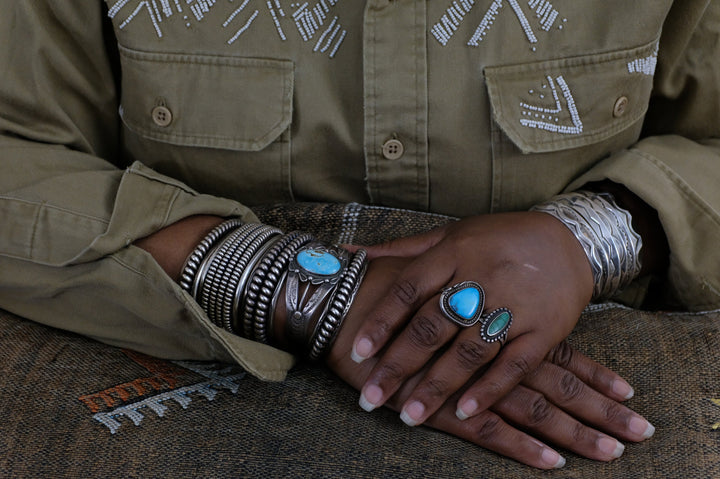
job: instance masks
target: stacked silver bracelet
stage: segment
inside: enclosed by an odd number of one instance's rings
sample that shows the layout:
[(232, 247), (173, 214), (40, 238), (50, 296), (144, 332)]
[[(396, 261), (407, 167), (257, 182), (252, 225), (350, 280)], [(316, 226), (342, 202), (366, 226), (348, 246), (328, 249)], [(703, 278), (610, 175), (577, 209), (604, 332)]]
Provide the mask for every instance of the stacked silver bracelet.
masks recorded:
[(313, 360), (319, 359), (329, 349), (353, 301), (363, 279), (367, 265), (366, 252), (361, 250), (352, 255), (342, 248), (314, 241), (314, 237), (309, 233), (295, 232), (285, 235), (277, 228), (255, 223), (244, 223), (238, 220), (228, 220), (212, 230), (187, 258), (181, 274), (180, 285), (195, 298), (213, 323), (229, 331), (267, 344), (273, 336), (272, 320), (282, 286), (286, 285), (285, 303), (288, 316), (283, 336), (290, 346), (302, 350)]
[(530, 211), (538, 211), (550, 214), (566, 225), (581, 244), (591, 264), (595, 285), (593, 295), (594, 300), (609, 298), (624, 288), (638, 276), (641, 270), (640, 255), (642, 240), (632, 227), (632, 219), (629, 212), (617, 206), (612, 195), (605, 193), (597, 193), (586, 191), (579, 191), (557, 196), (547, 202), (534, 206)]

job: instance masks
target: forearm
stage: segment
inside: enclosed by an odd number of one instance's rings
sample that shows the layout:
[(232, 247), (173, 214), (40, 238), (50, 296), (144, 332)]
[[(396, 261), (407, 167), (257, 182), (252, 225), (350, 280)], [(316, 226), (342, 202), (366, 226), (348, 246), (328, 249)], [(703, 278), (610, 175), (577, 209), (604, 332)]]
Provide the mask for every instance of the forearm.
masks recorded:
[(210, 215), (198, 215), (185, 218), (154, 233), (138, 240), (134, 244), (150, 253), (157, 262), (174, 281), (178, 282), (184, 262), (199, 242), (215, 227), (223, 221), (222, 217)]

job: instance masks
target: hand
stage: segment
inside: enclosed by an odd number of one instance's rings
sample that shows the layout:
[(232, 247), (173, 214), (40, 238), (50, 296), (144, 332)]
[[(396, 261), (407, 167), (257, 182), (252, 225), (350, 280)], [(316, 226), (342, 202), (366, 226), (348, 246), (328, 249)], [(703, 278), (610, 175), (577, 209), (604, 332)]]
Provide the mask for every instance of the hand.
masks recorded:
[[(383, 295), (360, 328), (353, 342), (353, 357), (357, 362), (372, 357), (385, 348), (362, 388), (361, 403), (367, 411), (382, 405), (442, 349), (432, 366), (424, 371), (402, 406), (402, 417), (410, 426), (422, 423), (446, 403), (448, 398), (474, 378), (459, 399), (456, 414), (462, 419), (480, 414), (508, 393), (542, 362), (544, 357), (571, 332), (592, 294), (593, 280), (590, 265), (581, 246), (569, 230), (554, 218), (543, 213), (527, 212), (470, 217), (418, 236), (398, 240), (368, 249), (372, 256), (390, 255), (413, 257)], [(440, 312), (439, 290), (466, 280), (474, 280), (483, 286), (486, 295), (485, 312), (502, 307), (510, 308), (514, 317), (504, 348), (497, 342), (486, 342), (480, 335), (481, 324), (462, 329)]]
[[(655, 430), (645, 419), (619, 403), (633, 395), (633, 389), (618, 375), (578, 353), (563, 342), (550, 351), (537, 368), (525, 377), (523, 384), (515, 387), (491, 408), (463, 422), (455, 416), (455, 402), (461, 391), (446, 401), (427, 419), (426, 424), (534, 467), (545, 469), (561, 467), (566, 461), (540, 438), (591, 459), (609, 461), (622, 454), (624, 447), (616, 438), (629, 441), (640, 441), (651, 436)], [(387, 257), (371, 261), (366, 278), (327, 358), (328, 365), (344, 380), (359, 390), (379, 360), (373, 358), (359, 364), (351, 360), (352, 340), (366, 322), (375, 304), (395, 278), (407, 266), (408, 260)], [(403, 385), (385, 404), (398, 412), (428, 370), (427, 366), (407, 379)]]

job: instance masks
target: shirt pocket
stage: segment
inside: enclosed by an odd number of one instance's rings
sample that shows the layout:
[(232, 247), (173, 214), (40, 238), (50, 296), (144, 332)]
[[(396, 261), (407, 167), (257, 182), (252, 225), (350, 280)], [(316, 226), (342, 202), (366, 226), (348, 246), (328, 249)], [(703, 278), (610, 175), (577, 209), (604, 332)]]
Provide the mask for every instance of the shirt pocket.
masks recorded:
[[(132, 160), (138, 160), (164, 173), (175, 177), (202, 191), (246, 201), (262, 193), (274, 200), (289, 198), (290, 129), (293, 111), (294, 64), (289, 60), (136, 51), (120, 46), (122, 74), (122, 94), (120, 115), (127, 130), (124, 146)], [(243, 174), (244, 181), (239, 185), (238, 172)]]
[(494, 176), (493, 210), (525, 208), (556, 193), (582, 172), (614, 151), (627, 147), (637, 141), (649, 102), (657, 56), (657, 40), (643, 46), (624, 50), (515, 65), (486, 67), (484, 71), (495, 127), (492, 135)]

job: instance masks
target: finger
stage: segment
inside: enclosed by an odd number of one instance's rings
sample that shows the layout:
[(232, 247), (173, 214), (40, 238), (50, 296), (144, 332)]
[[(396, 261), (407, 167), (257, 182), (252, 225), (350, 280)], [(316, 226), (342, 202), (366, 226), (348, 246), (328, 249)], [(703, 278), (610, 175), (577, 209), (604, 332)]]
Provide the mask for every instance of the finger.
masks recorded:
[(411, 393), (402, 408), (401, 419), (411, 427), (422, 423), (443, 405), (449, 397), (467, 383), (474, 374), (494, 358), (500, 350), (500, 344), (483, 341), (476, 326), (462, 331), (456, 338), (450, 348), (441, 355)]
[(618, 401), (623, 401), (631, 398), (634, 394), (634, 390), (624, 379), (614, 372), (589, 358), (572, 348), (567, 342), (564, 341), (559, 344), (550, 350), (547, 360), (571, 372), (582, 381), (597, 391), (609, 397)]
[(523, 384), (537, 391), (542, 392), (547, 399), (574, 417), (616, 437), (632, 441), (642, 441), (652, 436), (656, 429), (645, 419), (628, 408), (586, 385), (583, 381), (570, 371), (549, 362), (543, 362), (537, 370), (525, 378)]
[(461, 419), (466, 419), (488, 408), (504, 396), (526, 376), (537, 368), (549, 350), (537, 339), (537, 335), (529, 334), (523, 334), (510, 341), (503, 349), (488, 369), (462, 396), (459, 401), (456, 414)]
[(542, 469), (553, 469), (563, 467), (566, 461), (560, 454), (545, 444), (508, 424), (494, 412), (484, 411), (476, 416), (465, 421), (460, 421), (455, 417), (452, 402), (449, 402), (434, 415), (429, 418), (427, 424), (437, 429), (442, 430), (492, 451), (508, 457), (530, 466)]
[[(367, 379), (361, 393), (360, 403), (364, 410), (370, 411), (383, 404), (405, 383), (407, 379), (416, 373), (431, 360), (436, 351), (449, 341), (457, 334), (458, 327), (448, 320), (441, 312), (438, 306), (438, 295), (423, 305), (404, 328), (383, 353)], [(465, 382), (461, 381), (458, 387)]]
[(417, 258), (406, 267), (391, 286), (387, 294), (382, 297), (367, 319), (359, 329), (353, 342), (352, 357), (354, 361), (360, 362), (374, 355), (382, 348), (401, 325), (406, 323), (411, 314), (417, 310), (447, 284), (454, 274), (454, 263), (446, 258), (447, 254), (437, 250), (433, 250)]
[(407, 237), (399, 238), (375, 245), (364, 247), (368, 254), (368, 258), (371, 259), (382, 256), (398, 256), (403, 257), (418, 256), (427, 251), (441, 241), (445, 234), (444, 227), (440, 227), (420, 234)]
[(519, 385), (492, 407), (492, 410), (510, 422), (556, 445), (572, 451), (587, 458), (604, 461), (609, 461), (620, 457), (624, 451), (624, 445), (614, 438), (591, 428), (578, 421), (549, 402), (542, 394)]

